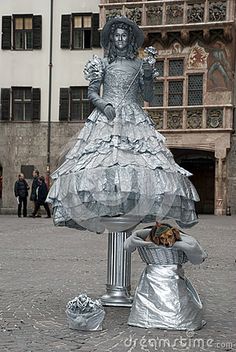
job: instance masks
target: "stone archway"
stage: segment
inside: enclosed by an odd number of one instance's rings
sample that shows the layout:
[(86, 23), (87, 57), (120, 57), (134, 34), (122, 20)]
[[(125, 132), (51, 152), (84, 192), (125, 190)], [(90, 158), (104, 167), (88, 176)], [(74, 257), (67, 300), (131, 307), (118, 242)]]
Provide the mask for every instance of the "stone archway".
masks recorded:
[(205, 214), (214, 214), (215, 206), (215, 160), (214, 153), (212, 152), (198, 150), (186, 149), (171, 149), (177, 163), (182, 167), (190, 171), (193, 175), (190, 179), (195, 186), (199, 194), (200, 198), (200, 202), (196, 203), (196, 209), (198, 213)]

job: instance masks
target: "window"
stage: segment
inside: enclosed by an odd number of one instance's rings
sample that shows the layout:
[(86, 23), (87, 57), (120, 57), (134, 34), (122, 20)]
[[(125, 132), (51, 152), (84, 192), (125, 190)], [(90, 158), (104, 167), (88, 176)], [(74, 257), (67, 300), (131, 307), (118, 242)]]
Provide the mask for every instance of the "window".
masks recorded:
[(76, 15), (77, 16), (73, 16), (73, 25), (72, 29), (73, 33), (73, 48), (76, 49), (82, 49), (91, 48), (91, 42), (92, 24), (92, 20), (91, 15), (87, 16), (86, 15), (82, 16)]
[(16, 50), (23, 49), (21, 50), (33, 49), (33, 32), (32, 17), (16, 17), (15, 15), (14, 20), (14, 49)]
[(88, 87), (72, 87), (68, 88), (60, 88), (60, 98), (59, 121), (84, 121), (89, 115), (92, 111), (93, 108), (91, 103), (88, 98)]
[(164, 60), (160, 61), (156, 61), (155, 68), (157, 71), (159, 75), (158, 77), (163, 77), (164, 75)]
[(40, 88), (24, 87), (13, 87), (11, 88), (1, 88), (1, 103), (2, 107), (1, 114), (1, 120), (10, 121), (8, 120), (15, 121), (35, 121), (40, 120)]
[(27, 179), (33, 179), (33, 174), (32, 176), (34, 169), (35, 171), (35, 166), (33, 165), (21, 165), (21, 170), (20, 172), (24, 174), (26, 180)]
[(154, 83), (154, 97), (152, 102), (152, 106), (163, 106), (163, 94), (164, 82), (162, 81), (158, 81)]
[(31, 88), (13, 88), (12, 91), (12, 115), (15, 121), (30, 121), (32, 112), (31, 111), (32, 103), (32, 99)]
[(177, 81), (169, 81), (169, 88), (168, 93), (169, 91), (168, 98), (168, 105), (171, 106), (182, 106), (183, 102), (183, 81), (175, 80)]
[(167, 58), (163, 59), (159, 59), (156, 63), (155, 67), (159, 73), (154, 82), (154, 98), (149, 106), (158, 107), (178, 106), (189, 105), (202, 105), (203, 97), (203, 73), (194, 73), (188, 74), (184, 69), (184, 58), (179, 58), (173, 59), (175, 58)]
[(31, 15), (15, 15), (11, 16), (2, 16), (2, 49), (7, 50), (23, 50), (42, 49), (42, 16), (38, 15), (35, 16)]
[(189, 75), (188, 78), (188, 105), (202, 105), (203, 95), (203, 75), (198, 74), (195, 75)]
[(99, 15), (97, 14), (85, 13), (87, 14), (82, 14), (62, 15), (61, 26), (61, 48), (66, 49), (89, 49), (93, 47), (100, 47), (100, 35), (98, 30), (99, 26)]
[(169, 76), (182, 76), (184, 71), (184, 63), (183, 59), (170, 59), (169, 62)]

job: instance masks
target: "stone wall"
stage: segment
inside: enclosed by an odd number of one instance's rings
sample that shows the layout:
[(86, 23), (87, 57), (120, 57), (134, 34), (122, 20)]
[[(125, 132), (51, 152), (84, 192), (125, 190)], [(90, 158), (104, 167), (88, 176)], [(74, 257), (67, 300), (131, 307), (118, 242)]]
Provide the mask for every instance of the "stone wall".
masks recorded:
[[(47, 132), (48, 128), (47, 123), (0, 123), (0, 165), (2, 166), (3, 176), (2, 206), (0, 210), (2, 213), (7, 212), (16, 212), (16, 202), (13, 190), (14, 184), (21, 169), (21, 165), (32, 165), (39, 170), (42, 175), (46, 176), (47, 158)], [(63, 151), (70, 138), (82, 128), (83, 124), (79, 123), (52, 123), (51, 128), (51, 171), (55, 168), (59, 160), (59, 156)], [(31, 184), (32, 180), (28, 179), (28, 183)]]

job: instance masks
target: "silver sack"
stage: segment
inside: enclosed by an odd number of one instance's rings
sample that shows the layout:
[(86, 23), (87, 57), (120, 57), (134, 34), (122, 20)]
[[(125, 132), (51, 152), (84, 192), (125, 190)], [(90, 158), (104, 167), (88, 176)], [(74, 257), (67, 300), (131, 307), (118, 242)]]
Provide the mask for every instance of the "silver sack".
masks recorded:
[(105, 315), (105, 311), (100, 301), (101, 300), (93, 300), (85, 294), (82, 294), (68, 302), (66, 309), (66, 313), (70, 329), (85, 331), (98, 331), (102, 330), (102, 325)]

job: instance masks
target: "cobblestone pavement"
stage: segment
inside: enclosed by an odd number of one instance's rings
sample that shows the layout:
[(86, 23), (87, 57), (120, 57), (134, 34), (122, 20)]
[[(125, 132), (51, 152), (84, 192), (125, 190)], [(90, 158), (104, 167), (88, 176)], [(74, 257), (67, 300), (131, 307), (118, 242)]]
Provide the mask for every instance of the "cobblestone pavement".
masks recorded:
[[(193, 333), (129, 327), (127, 321), (129, 308), (106, 308), (106, 316), (103, 330), (99, 332), (84, 333), (68, 329), (65, 313), (65, 304), (80, 293), (85, 291), (93, 298), (101, 296), (105, 292), (106, 271), (107, 239), (105, 234), (100, 235), (63, 228), (55, 228), (50, 219), (40, 218), (17, 218), (13, 216), (0, 216), (0, 327), (0, 352), (7, 352), (65, 352), (69, 351), (90, 352), (95, 351), (99, 352), (164, 351), (206, 351), (213, 352), (236, 351), (236, 253), (236, 217), (200, 216), (199, 224), (187, 232), (197, 238), (208, 252), (209, 258), (200, 266), (186, 265), (186, 273), (197, 289), (205, 306), (205, 318), (208, 324), (201, 330)], [(132, 286), (134, 289), (144, 266), (136, 253), (132, 256)]]

